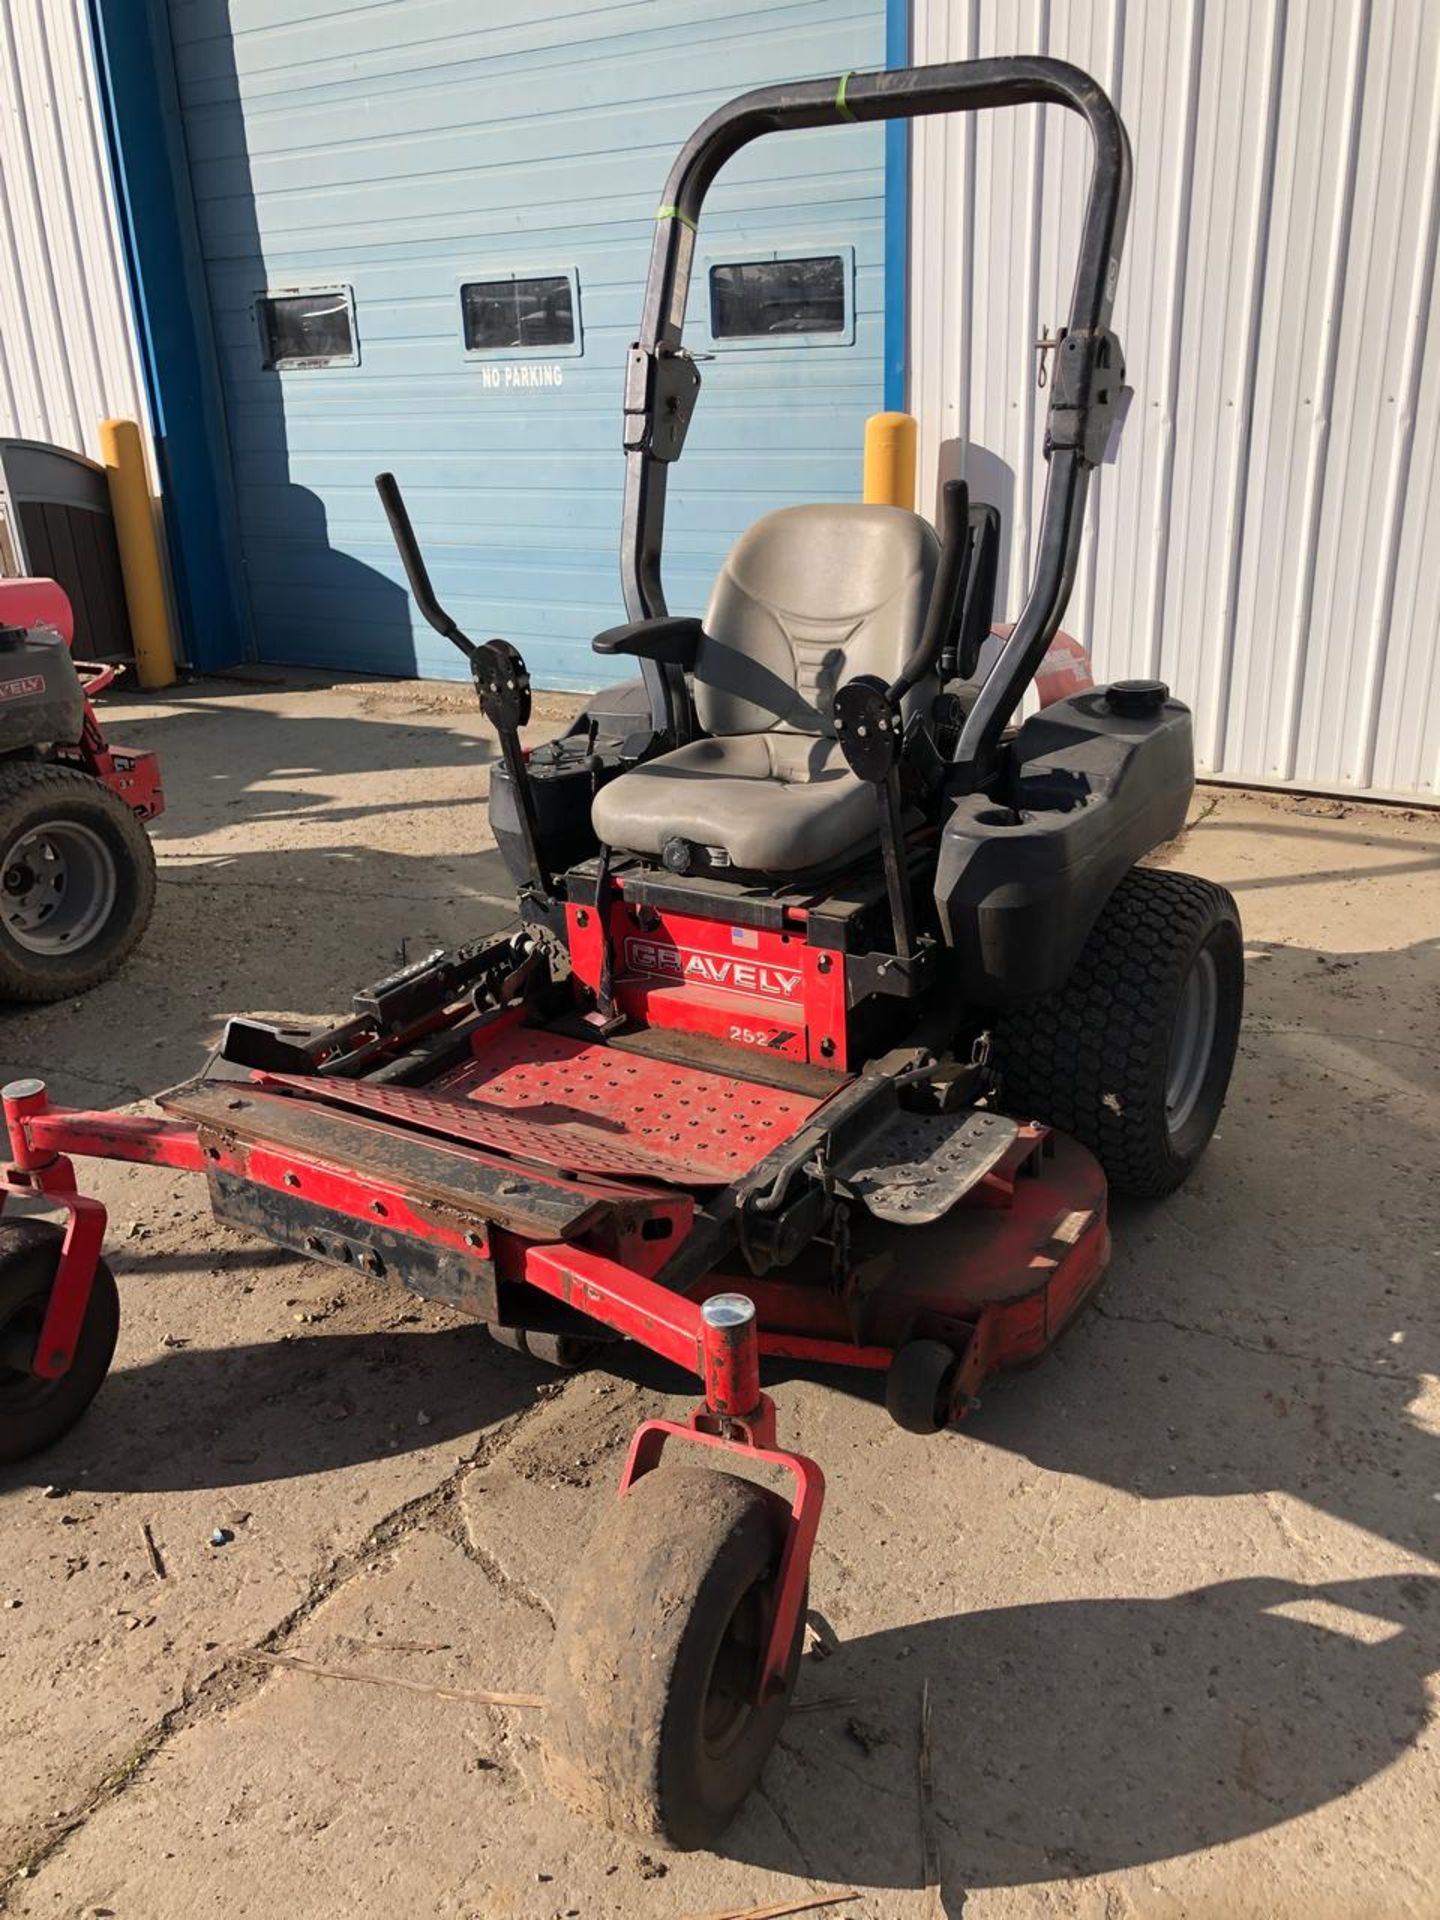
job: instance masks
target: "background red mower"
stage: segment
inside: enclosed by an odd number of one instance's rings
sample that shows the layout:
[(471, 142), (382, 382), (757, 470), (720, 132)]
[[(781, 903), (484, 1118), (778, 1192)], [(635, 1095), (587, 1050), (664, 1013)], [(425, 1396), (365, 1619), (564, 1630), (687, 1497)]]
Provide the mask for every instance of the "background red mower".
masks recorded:
[(117, 666), (79, 666), (72, 660), (73, 616), (68, 598), (55, 581), (39, 579), (0, 579), (0, 1000), (54, 1001), (96, 986), (122, 964), (143, 936), (154, 906), (155, 858), (144, 825), (164, 809), (158, 763), (153, 753), (110, 745), (91, 702), (118, 677)]
[[(517, 923), (490, 939), (434, 956), (356, 995), (350, 1017), (317, 1033), (231, 1020), (215, 1071), (162, 1097), (164, 1120), (53, 1110), (37, 1080), (5, 1088), (11, 1186), (67, 1208), (64, 1242), (11, 1228), (0, 1260), (0, 1452), (16, 1458), (68, 1427), (101, 1383), (116, 1331), (100, 1204), (76, 1190), (74, 1156), (146, 1161), (204, 1173), (216, 1216), (285, 1246), (448, 1302), (563, 1364), (619, 1333), (700, 1376), (705, 1396), (686, 1422), (645, 1422), (559, 1622), (548, 1686), (547, 1767), (556, 1791), (597, 1818), (686, 1847), (715, 1840), (761, 1770), (793, 1684), (823, 1484), (815, 1463), (781, 1448), (759, 1369), (767, 1354), (883, 1371), (889, 1410), (909, 1430), (932, 1432), (969, 1412), (987, 1375), (1043, 1353), (1098, 1282), (1108, 1254), (1106, 1186), (1156, 1197), (1175, 1187), (1205, 1148), (1224, 1098), (1241, 1011), (1241, 945), (1234, 903), (1219, 887), (1135, 864), (1183, 824), (1193, 782), (1189, 712), (1155, 681), (1079, 690), (1012, 724), (1057, 629), (1073, 576), (1088, 480), (1109, 439), (1124, 375), (1109, 319), (1130, 181), (1124, 128), (1095, 82), (1063, 63), (1025, 58), (804, 82), (741, 96), (700, 127), (667, 181), (625, 399), (624, 625), (598, 637), (597, 651), (639, 660), (643, 682), (596, 700), (571, 735), (525, 756), (530, 680), (513, 646), (470, 641), (436, 602), (394, 480), (378, 482), (420, 610), (463, 651), (503, 754), (491, 786), (492, 822), (517, 884)], [(1071, 317), (1049, 391), (1047, 493), (1030, 596), (988, 674), (978, 667), (992, 612), (996, 511), (946, 487), (943, 534), (897, 507), (824, 504), (768, 514), (732, 550), (702, 620), (669, 616), (660, 583), (666, 475), (682, 450), (700, 374), (680, 343), (696, 221), (720, 164), (761, 132), (1026, 103), (1056, 102), (1083, 115), (1096, 145)]]

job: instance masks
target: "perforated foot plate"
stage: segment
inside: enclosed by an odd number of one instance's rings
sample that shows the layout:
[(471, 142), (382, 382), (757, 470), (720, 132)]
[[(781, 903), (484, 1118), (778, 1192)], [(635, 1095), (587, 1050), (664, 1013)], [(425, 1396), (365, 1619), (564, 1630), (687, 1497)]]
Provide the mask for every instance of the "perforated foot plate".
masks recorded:
[(973, 1110), (951, 1115), (898, 1112), (885, 1129), (835, 1168), (839, 1178), (877, 1219), (896, 1224), (928, 1224), (941, 1218), (1000, 1161), (1018, 1134), (1017, 1123), (1002, 1115)]

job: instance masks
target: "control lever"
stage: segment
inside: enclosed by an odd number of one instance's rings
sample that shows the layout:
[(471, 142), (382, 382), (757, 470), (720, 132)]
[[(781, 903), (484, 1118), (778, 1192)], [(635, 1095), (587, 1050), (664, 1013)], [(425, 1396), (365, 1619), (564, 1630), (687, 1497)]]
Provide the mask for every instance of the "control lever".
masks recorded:
[(899, 763), (904, 741), (904, 726), (898, 698), (877, 675), (859, 675), (842, 685), (835, 694), (832, 711), (835, 734), (850, 770), (876, 789), (880, 818), (880, 845), (898, 958), (905, 963), (914, 957), (916, 945), (914, 914), (909, 872), (904, 852)]
[(523, 657), (512, 644), (497, 638), (476, 645), (438, 603), (396, 479), (389, 472), (376, 475), (375, 484), (416, 604), (425, 621), (466, 655), (482, 714), (495, 729), (516, 802), (527, 873), (527, 891), (547, 899), (551, 882), (540, 851), (533, 791), (519, 733), (531, 716), (531, 682)]
[(478, 649), (438, 603), (404, 502), (393, 474), (386, 472), (375, 476), (375, 484), (416, 605), (425, 620), (472, 661)]

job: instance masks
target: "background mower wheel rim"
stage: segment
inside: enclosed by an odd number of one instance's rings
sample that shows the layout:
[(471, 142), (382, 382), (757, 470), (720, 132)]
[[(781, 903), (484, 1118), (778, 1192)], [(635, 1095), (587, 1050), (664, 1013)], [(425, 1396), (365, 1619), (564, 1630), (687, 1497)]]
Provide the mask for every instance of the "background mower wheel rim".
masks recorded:
[(82, 951), (107, 924), (117, 899), (118, 881), (114, 856), (98, 834), (78, 821), (56, 821), (28, 830), (13, 842), (0, 861), (0, 923), (17, 946), (34, 955), (55, 956)]
[(1168, 1055), (1166, 1082), (1166, 1123), (1172, 1137), (1180, 1133), (1192, 1118), (1204, 1088), (1215, 1042), (1219, 1011), (1219, 980), (1214, 956), (1206, 949), (1198, 954), (1183, 983)]

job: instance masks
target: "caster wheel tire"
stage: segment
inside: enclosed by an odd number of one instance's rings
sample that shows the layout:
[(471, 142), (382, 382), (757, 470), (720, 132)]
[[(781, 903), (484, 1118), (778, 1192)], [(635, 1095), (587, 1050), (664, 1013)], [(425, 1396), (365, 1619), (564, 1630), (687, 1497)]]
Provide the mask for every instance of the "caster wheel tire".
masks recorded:
[(952, 1348), (937, 1340), (920, 1339), (908, 1342), (897, 1350), (885, 1375), (885, 1405), (890, 1415), (905, 1431), (931, 1435), (948, 1425), (951, 1391), (960, 1359)]
[(563, 1371), (577, 1370), (588, 1362), (602, 1343), (579, 1336), (549, 1333), (486, 1322), (487, 1331), (494, 1342), (512, 1351), (524, 1353), (542, 1363)]
[(1119, 882), (1092, 930), (1068, 982), (1057, 993), (998, 1014), (993, 1022), (991, 1059), (1000, 1076), (1000, 1100), (1007, 1113), (1063, 1129), (1096, 1155), (1115, 1194), (1160, 1199), (1182, 1184), (1208, 1145), (1225, 1100), (1238, 1040), (1243, 1000), (1243, 944), (1237, 905), (1224, 887), (1171, 870), (1136, 868)]
[(120, 797), (80, 770), (24, 761), (0, 768), (0, 997), (32, 1003), (55, 1001), (89, 989), (104, 981), (127, 959), (148, 926), (155, 900), (156, 874), (153, 848), (144, 827)]
[(758, 1778), (783, 1722), (803, 1641), (803, 1608), (782, 1689), (758, 1705), (753, 1697), (768, 1630), (770, 1584), (778, 1562), (784, 1504), (777, 1496), (737, 1476), (701, 1467), (664, 1465), (645, 1475), (603, 1518), (582, 1561), (560, 1617), (546, 1684), (545, 1772), (554, 1793), (593, 1821), (678, 1849), (710, 1846), (724, 1830)]
[(0, 1461), (16, 1461), (30, 1456), (55, 1441), (79, 1420), (102, 1384), (113, 1357), (119, 1327), (119, 1298), (112, 1272), (104, 1261), (99, 1261), (71, 1367), (57, 1379), (45, 1379), (29, 1371), (28, 1359), (39, 1336), (59, 1260), (64, 1233), (50, 1221), (25, 1220), (0, 1223)]

